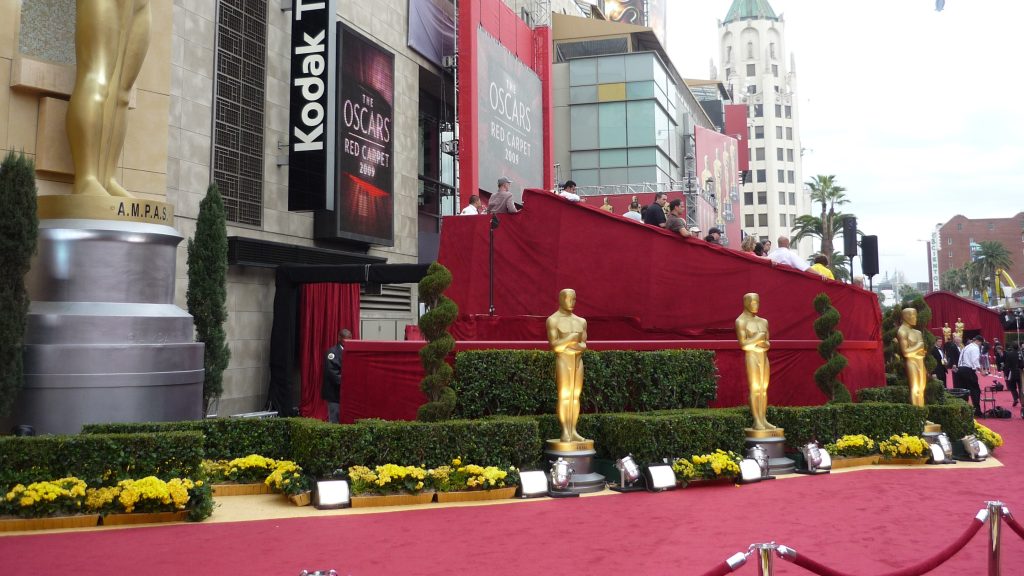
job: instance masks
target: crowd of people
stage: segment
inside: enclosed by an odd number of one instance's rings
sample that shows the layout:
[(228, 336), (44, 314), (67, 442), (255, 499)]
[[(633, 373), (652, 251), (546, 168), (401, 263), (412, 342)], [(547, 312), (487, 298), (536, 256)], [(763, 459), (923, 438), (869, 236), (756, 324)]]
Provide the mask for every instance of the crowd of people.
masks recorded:
[(997, 337), (991, 343), (981, 335), (974, 335), (965, 346), (960, 333), (955, 333), (947, 340), (938, 336), (931, 352), (937, 363), (932, 375), (947, 385), (948, 376), (952, 374), (952, 387), (967, 390), (976, 416), (982, 416), (981, 391), (978, 375), (988, 376), (994, 372), (1003, 376), (1006, 388), (1010, 391), (1014, 408), (1020, 404), (1021, 394), (1022, 368), (1024, 368), (1024, 353), (1016, 341), (1004, 347)]

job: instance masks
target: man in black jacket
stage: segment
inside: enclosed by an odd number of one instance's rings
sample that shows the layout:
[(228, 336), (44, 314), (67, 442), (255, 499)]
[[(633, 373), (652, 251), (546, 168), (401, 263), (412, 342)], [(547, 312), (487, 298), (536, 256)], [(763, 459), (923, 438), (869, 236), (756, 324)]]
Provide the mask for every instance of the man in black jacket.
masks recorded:
[(943, 348), (943, 341), (941, 337), (936, 339), (934, 345), (930, 352), (933, 357), (937, 362), (933, 371), (933, 375), (945, 386), (947, 385), (947, 363), (946, 354)]
[(643, 220), (646, 224), (663, 228), (667, 227), (667, 219), (664, 211), (664, 207), (668, 202), (667, 195), (663, 192), (657, 192), (653, 203), (647, 207), (643, 215)]
[(328, 350), (323, 371), (321, 398), (328, 404), (328, 421), (332, 423), (339, 423), (340, 409), (340, 395), (343, 347), (344, 341), (352, 337), (351, 332), (347, 329), (343, 329), (339, 332), (337, 344)]
[(946, 342), (944, 349), (948, 366), (952, 369), (953, 373), (952, 384), (952, 388), (962, 388), (964, 387), (959, 380), (957, 372), (957, 368), (959, 363), (961, 344), (957, 339), (957, 335), (954, 335), (952, 340)]

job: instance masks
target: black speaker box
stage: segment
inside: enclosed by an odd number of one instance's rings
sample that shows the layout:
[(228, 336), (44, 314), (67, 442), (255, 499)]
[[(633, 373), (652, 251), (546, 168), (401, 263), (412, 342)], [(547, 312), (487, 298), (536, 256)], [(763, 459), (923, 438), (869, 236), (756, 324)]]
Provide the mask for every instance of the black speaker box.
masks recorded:
[(870, 277), (879, 274), (878, 245), (878, 238), (874, 235), (864, 235), (861, 240), (861, 248), (862, 252), (861, 261), (863, 274)]
[(842, 224), (844, 243), (844, 254), (848, 257), (853, 257), (858, 254), (857, 247), (857, 222), (855, 217), (848, 216), (843, 219)]

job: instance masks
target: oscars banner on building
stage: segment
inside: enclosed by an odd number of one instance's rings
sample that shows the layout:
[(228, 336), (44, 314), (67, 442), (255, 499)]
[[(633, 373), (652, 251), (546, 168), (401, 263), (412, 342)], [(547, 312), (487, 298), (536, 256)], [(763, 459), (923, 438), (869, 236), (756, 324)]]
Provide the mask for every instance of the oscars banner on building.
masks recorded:
[(480, 188), (494, 193), (498, 178), (507, 177), (513, 181), (512, 189), (517, 201), (521, 201), (522, 189), (542, 187), (543, 183), (542, 93), (541, 82), (537, 75), (480, 27), (478, 31), (479, 141), (479, 160)]
[(699, 201), (697, 205), (697, 218), (702, 231), (714, 226), (724, 230), (723, 244), (738, 249), (740, 240), (740, 229), (738, 153), (737, 139), (714, 131), (700, 127), (695, 127), (696, 151), (696, 169), (700, 188), (705, 193), (700, 196), (707, 201)]
[(386, 246), (393, 246), (393, 138), (394, 58), (392, 54), (344, 26), (340, 26), (340, 61), (339, 98), (337, 104), (338, 127), (336, 201), (337, 237)]

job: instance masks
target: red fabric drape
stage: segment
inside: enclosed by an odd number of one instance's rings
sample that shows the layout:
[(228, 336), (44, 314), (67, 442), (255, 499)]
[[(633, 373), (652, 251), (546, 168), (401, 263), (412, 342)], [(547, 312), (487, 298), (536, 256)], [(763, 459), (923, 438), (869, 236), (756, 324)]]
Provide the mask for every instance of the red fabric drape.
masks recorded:
[[(326, 351), (336, 343), (339, 330), (348, 327), (355, 339), (359, 337), (359, 284), (314, 283), (302, 285), (300, 304), (299, 343), (299, 364), (301, 375), (300, 416), (327, 420), (327, 405), (321, 398), (321, 386)], [(343, 389), (345, 376), (343, 364), (342, 381)], [(342, 391), (342, 404), (346, 400)]]
[(924, 299), (933, 313), (928, 327), (936, 336), (941, 336), (944, 323), (948, 323), (949, 327), (954, 330), (957, 318), (961, 318), (968, 333), (979, 331), (989, 341), (996, 337), (1005, 342), (1004, 332), (999, 314), (976, 302), (961, 297), (950, 292), (942, 291), (936, 291), (925, 295)]

